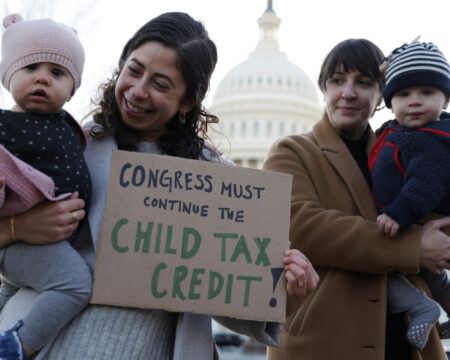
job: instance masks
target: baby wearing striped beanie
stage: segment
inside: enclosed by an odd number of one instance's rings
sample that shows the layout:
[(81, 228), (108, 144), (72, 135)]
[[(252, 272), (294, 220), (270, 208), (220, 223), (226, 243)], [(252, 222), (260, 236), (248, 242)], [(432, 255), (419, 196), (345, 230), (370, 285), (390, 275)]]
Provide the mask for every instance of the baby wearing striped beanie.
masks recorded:
[(416, 41), (409, 44), (405, 44), (392, 52), (387, 59), (387, 67), (385, 75), (386, 79), (386, 85), (383, 94), (384, 100), (387, 107), (391, 109), (391, 100), (395, 93), (403, 89), (416, 86), (428, 86), (436, 88), (442, 91), (446, 96), (450, 96), (450, 66), (444, 55), (437, 46), (430, 42), (426, 43)]
[[(444, 112), (449, 102), (450, 90), (450, 65), (441, 51), (432, 43), (414, 41), (395, 49), (381, 66), (385, 68), (386, 85), (383, 94), (386, 106), (395, 114), (395, 120), (386, 123), (369, 157), (369, 167), (372, 175), (373, 195), (380, 214), (376, 220), (380, 230), (390, 237), (395, 237), (397, 232), (420, 222), (425, 217), (433, 213), (450, 216), (450, 114)], [(391, 313), (407, 312), (411, 318), (407, 331), (407, 338), (410, 344), (422, 350), (427, 344), (429, 334), (441, 314), (438, 304), (414, 287), (402, 273), (392, 272), (388, 274), (388, 308)], [(450, 282), (445, 271), (436, 274), (421, 267), (420, 275), (427, 283), (434, 297), (448, 314), (450, 314)], [(450, 321), (440, 325), (440, 338), (450, 338)], [(449, 264), (438, 264), (442, 271)]]

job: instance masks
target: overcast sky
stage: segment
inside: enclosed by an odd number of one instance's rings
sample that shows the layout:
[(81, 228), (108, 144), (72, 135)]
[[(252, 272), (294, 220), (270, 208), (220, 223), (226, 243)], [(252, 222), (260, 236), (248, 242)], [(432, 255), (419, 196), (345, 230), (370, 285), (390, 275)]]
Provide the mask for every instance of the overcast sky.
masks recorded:
[[(86, 112), (89, 98), (95, 95), (98, 84), (112, 73), (124, 44), (140, 26), (150, 19), (166, 11), (185, 11), (203, 22), (218, 47), (219, 61), (212, 79), (207, 104), (211, 103), (215, 91), (220, 81), (233, 67), (247, 59), (249, 53), (254, 50), (260, 34), (256, 20), (266, 9), (268, 0), (128, 0), (124, 1), (110, 0), (53, 0), (52, 3), (63, 3), (62, 11), (57, 14), (49, 14), (55, 19), (76, 27), (86, 50), (86, 63), (82, 86), (67, 108), (77, 117)], [(449, 20), (450, 0), (379, 0), (375, 1), (353, 0), (320, 0), (312, 1), (290, 0), (273, 0), (273, 8), (282, 21), (279, 34), (281, 48), (287, 55), (289, 60), (297, 65), (315, 82), (324, 56), (337, 42), (350, 37), (371, 39), (387, 54), (394, 48), (421, 35), (421, 40), (434, 42), (450, 58), (450, 29)], [(21, 12), (21, 0), (13, 0), (9, 10)], [(80, 19), (77, 14), (77, 8), (88, 9), (89, 14)]]

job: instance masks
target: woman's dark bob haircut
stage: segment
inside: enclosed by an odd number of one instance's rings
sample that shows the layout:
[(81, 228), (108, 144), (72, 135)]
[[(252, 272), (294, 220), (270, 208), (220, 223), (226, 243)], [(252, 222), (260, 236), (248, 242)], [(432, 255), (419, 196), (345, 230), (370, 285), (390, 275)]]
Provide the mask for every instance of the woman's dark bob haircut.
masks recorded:
[(326, 81), (331, 78), (336, 71), (341, 68), (345, 72), (358, 71), (375, 81), (379, 84), (380, 92), (384, 87), (384, 77), (382, 72), (379, 68), (384, 59), (384, 54), (375, 44), (368, 40), (364, 39), (347, 39), (337, 44), (328, 54), (322, 64), (320, 74), (318, 80), (318, 84), (322, 92), (326, 90)]

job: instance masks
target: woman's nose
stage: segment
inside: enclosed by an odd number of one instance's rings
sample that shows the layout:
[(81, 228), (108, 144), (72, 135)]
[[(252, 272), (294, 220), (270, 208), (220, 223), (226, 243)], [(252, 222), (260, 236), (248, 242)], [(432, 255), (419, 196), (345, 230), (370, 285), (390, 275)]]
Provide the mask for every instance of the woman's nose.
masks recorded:
[(341, 95), (341, 97), (347, 99), (356, 97), (356, 91), (355, 93), (354, 83), (351, 81), (346, 81), (343, 85)]
[(147, 99), (149, 95), (149, 91), (148, 91), (146, 83), (142, 81), (139, 81), (135, 83), (130, 90), (131, 90), (132, 96), (137, 99)]

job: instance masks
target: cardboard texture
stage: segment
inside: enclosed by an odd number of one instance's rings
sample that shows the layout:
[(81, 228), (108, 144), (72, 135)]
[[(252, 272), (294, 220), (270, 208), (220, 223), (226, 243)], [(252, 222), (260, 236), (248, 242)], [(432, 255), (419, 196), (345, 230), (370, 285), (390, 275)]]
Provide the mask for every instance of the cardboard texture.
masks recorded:
[(283, 253), (288, 245), (292, 175), (164, 156), (113, 151), (109, 187), (94, 278), (92, 303), (141, 308), (154, 308), (180, 312), (191, 312), (247, 319), (284, 322), (286, 298), (283, 270)]

